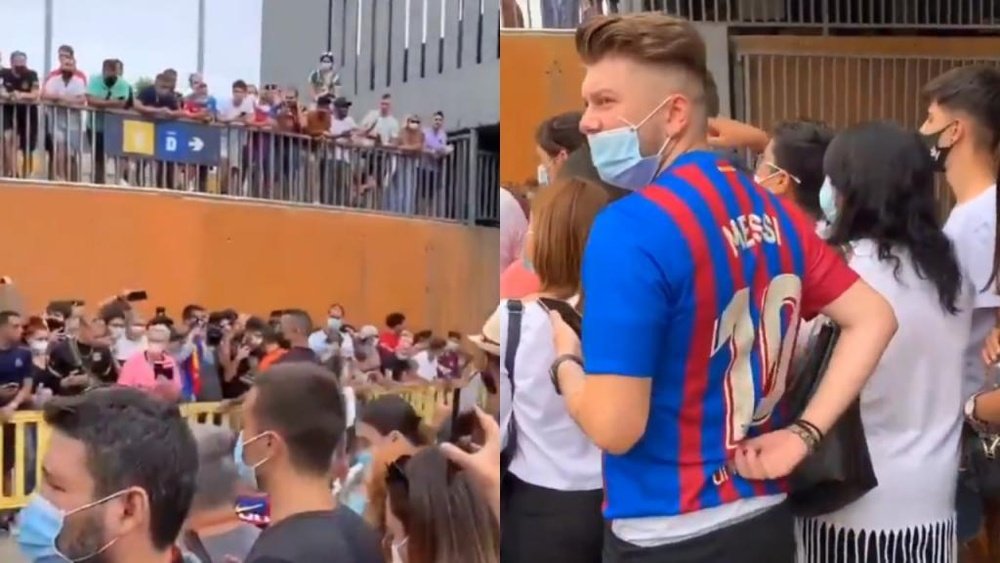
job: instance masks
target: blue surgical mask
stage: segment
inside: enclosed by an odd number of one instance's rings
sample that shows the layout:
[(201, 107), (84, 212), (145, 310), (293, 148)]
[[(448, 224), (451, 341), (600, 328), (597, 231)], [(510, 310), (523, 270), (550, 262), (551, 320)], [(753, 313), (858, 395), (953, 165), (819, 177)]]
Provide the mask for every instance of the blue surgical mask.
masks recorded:
[(242, 430), (237, 439), (234, 449), (234, 459), (238, 473), (242, 480), (254, 488), (259, 490), (259, 486), (257, 476), (257, 469), (266, 462), (269, 458), (264, 459), (251, 465), (246, 462), (244, 458), (246, 445), (255, 441), (267, 434), (266, 432), (260, 434), (248, 440), (244, 440)]
[(668, 96), (642, 120), (634, 126), (624, 119), (620, 118), (627, 126), (588, 135), (588, 140), (592, 161), (601, 179), (609, 184), (631, 191), (639, 190), (646, 187), (654, 178), (659, 168), (662, 155), (672, 138), (667, 137), (657, 152), (649, 156), (642, 156), (640, 148), (639, 129), (647, 122), (666, 104), (673, 98)]
[(339, 331), (342, 326), (342, 319), (337, 317), (328, 317), (327, 325), (330, 330)]
[(62, 531), (67, 517), (102, 504), (127, 492), (122, 491), (69, 511), (61, 510), (40, 494), (35, 494), (19, 515), (20, 527), (17, 541), (21, 552), (30, 562), (85, 561), (105, 551), (116, 542), (117, 538), (111, 540), (94, 553), (74, 557), (61, 553), (56, 545), (58, 538)]
[(540, 164), (537, 169), (536, 176), (537, 181), (539, 186), (543, 187), (548, 185), (550, 180), (548, 176), (548, 171), (545, 166)]
[(835, 223), (838, 212), (836, 201), (836, 191), (829, 176), (827, 176), (824, 181), (819, 194), (819, 203), (824, 216), (831, 225)]

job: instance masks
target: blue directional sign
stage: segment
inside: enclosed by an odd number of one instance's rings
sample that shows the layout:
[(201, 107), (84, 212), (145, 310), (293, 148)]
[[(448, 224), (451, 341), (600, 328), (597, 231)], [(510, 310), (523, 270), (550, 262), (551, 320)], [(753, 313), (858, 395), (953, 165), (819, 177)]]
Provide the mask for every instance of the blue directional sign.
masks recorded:
[(155, 152), (157, 160), (187, 164), (216, 165), (219, 159), (220, 151), (220, 135), (219, 130), (209, 126), (200, 124), (172, 121), (174, 122), (157, 122), (155, 134), (156, 139)]
[(159, 161), (198, 165), (213, 166), (217, 165), (220, 157), (220, 130), (208, 125), (188, 122), (151, 120), (137, 115), (108, 114), (105, 119), (104, 134), (104, 146), (106, 154), (110, 156), (128, 156), (144, 158), (152, 158)]

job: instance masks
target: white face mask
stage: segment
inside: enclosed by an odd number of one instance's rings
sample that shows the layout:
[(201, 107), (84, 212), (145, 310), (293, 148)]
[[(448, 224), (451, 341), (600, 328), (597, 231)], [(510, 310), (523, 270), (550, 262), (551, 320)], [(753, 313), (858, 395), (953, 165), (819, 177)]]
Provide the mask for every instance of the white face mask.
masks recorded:
[(47, 352), (49, 344), (47, 340), (32, 340), (29, 342), (29, 346), (33, 354), (37, 356), (45, 355)]
[(627, 126), (588, 135), (588, 143), (590, 147), (592, 161), (602, 180), (612, 185), (631, 191), (639, 190), (646, 187), (658, 172), (662, 155), (672, 139), (668, 136), (655, 154), (646, 157), (641, 154), (639, 129), (674, 97), (668, 96), (637, 124), (633, 125), (623, 118), (618, 117)]
[(536, 176), (537, 181), (540, 186), (545, 186), (549, 184), (548, 170), (543, 164), (539, 164), (537, 169)]
[(157, 342), (149, 342), (147, 345), (147, 351), (152, 354), (162, 354), (166, 348), (165, 344)]
[(123, 327), (109, 327), (109, 334), (113, 340), (119, 340), (125, 336), (126, 329)]

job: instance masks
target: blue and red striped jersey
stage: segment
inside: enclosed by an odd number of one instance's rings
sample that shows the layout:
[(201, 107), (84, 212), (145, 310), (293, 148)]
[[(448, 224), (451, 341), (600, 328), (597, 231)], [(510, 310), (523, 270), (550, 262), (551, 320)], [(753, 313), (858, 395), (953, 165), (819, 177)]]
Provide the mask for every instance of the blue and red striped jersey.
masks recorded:
[(582, 277), (585, 296), (583, 351), (587, 373), (651, 378), (650, 414), (644, 435), (625, 455), (604, 454), (605, 516), (609, 519), (680, 515), (743, 499), (784, 492), (782, 482), (749, 482), (725, 470), (739, 441), (787, 424), (780, 407), (800, 319), (810, 319), (849, 288), (858, 277), (815, 233), (813, 222), (792, 205), (781, 201), (713, 153), (697, 151), (683, 154), (648, 187), (609, 206), (596, 218), (585, 253)]

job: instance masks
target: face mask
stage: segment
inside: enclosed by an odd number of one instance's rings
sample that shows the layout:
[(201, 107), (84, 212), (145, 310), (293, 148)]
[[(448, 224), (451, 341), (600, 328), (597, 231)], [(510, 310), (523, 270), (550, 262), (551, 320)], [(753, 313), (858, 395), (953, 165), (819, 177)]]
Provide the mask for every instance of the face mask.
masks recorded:
[(405, 563), (406, 560), (403, 556), (403, 550), (406, 545), (408, 541), (408, 537), (399, 542), (393, 542), (391, 546), (391, 555), (392, 563)]
[(540, 186), (547, 186), (549, 183), (548, 171), (546, 167), (540, 164), (537, 169), (536, 176), (537, 181)]
[(327, 323), (327, 327), (331, 330), (335, 331), (339, 331), (342, 326), (343, 322), (341, 318), (335, 317), (329, 317)]
[(319, 66), (320, 69), (326, 71), (330, 71), (333, 67), (333, 63), (329, 62), (321, 62)]
[(117, 77), (115, 76), (105, 76), (104, 79), (104, 84), (109, 88), (113, 86), (117, 81)]
[(634, 126), (623, 119), (627, 126), (588, 135), (588, 143), (590, 147), (592, 161), (602, 180), (614, 186), (633, 191), (646, 187), (656, 174), (659, 168), (661, 157), (670, 141), (670, 137), (666, 138), (660, 148), (655, 154), (644, 157), (640, 149), (639, 129), (673, 98), (668, 96), (642, 120)]
[(827, 176), (824, 181), (819, 194), (819, 202), (825, 218), (831, 225), (835, 223), (837, 217), (838, 211), (836, 203), (836, 192), (833, 186), (831, 179)]
[(939, 144), (944, 132), (957, 123), (953, 121), (935, 133), (920, 135), (925, 145), (929, 150), (936, 171), (941, 172), (945, 172), (947, 158), (954, 146), (942, 147)]
[(63, 70), (62, 69), (61, 74), (64, 79), (69, 79), (73, 77), (74, 72), (71, 70)]
[(28, 343), (32, 353), (37, 356), (45, 355), (47, 352), (49, 344), (47, 340), (32, 340)]
[(243, 434), (241, 430), (234, 449), (234, 459), (237, 467), (238, 473), (243, 480), (254, 488), (259, 490), (259, 485), (257, 475), (257, 469), (270, 459), (266, 458), (252, 465), (248, 464), (244, 459), (245, 453), (245, 446), (259, 439), (268, 434), (266, 431), (248, 440), (243, 441)]
[(125, 336), (125, 327), (112, 327), (108, 330), (110, 335), (113, 340), (119, 340)]
[(29, 503), (19, 514), (20, 528), (17, 540), (22, 554), (30, 561), (44, 561), (51, 560), (76, 562), (90, 559), (105, 551), (116, 542), (117, 538), (113, 539), (93, 553), (81, 555), (61, 553), (56, 545), (64, 526), (65, 519), (72, 515), (97, 506), (124, 494), (127, 491), (122, 491), (70, 511), (62, 511), (41, 495), (35, 494)]
[(456, 351), (460, 348), (460, 344), (458, 342), (454, 341), (449, 341), (446, 346), (447, 350), (452, 352)]

